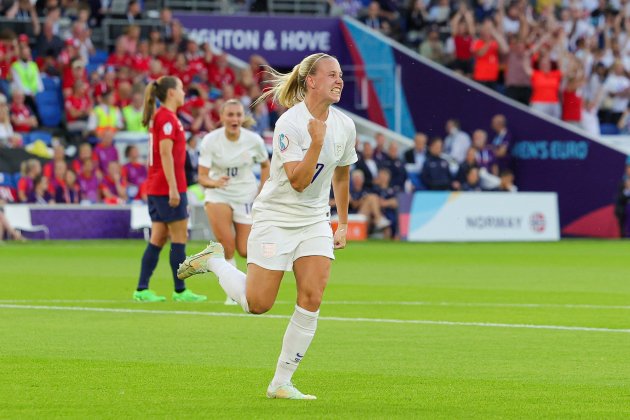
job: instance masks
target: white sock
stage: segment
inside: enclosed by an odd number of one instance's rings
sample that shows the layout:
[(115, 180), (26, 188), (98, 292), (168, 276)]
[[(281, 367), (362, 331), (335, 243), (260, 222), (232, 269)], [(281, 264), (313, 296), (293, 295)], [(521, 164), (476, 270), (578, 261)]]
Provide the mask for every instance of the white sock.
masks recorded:
[(212, 271), (219, 279), (219, 283), (227, 295), (236, 302), (239, 303), (245, 312), (249, 312), (248, 303), (246, 297), (246, 274), (240, 271), (223, 258), (208, 258), (208, 269)]
[(319, 311), (314, 312), (308, 311), (296, 305), (283, 339), (283, 344), (277, 367), (271, 386), (277, 386), (285, 384), (291, 381), (292, 376), (306, 352), (314, 336), (317, 326), (317, 322)]
[(235, 267), (237, 267), (237, 265), (235, 261), (235, 260), (234, 256), (233, 258), (227, 259), (226, 260), (228, 263)]

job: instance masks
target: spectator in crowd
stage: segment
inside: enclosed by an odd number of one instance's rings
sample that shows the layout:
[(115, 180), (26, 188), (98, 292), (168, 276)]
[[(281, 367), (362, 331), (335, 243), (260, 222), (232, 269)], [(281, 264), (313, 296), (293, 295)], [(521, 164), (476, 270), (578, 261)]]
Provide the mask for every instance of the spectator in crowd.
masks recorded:
[(479, 171), (478, 167), (471, 167), (466, 174), (465, 180), (461, 186), (461, 191), (468, 192), (477, 192), (482, 191), (480, 180)]
[(390, 171), (386, 168), (380, 168), (374, 182), (375, 184), (375, 191), (379, 198), (379, 203), (383, 216), (390, 222), (390, 226), (384, 229), (384, 237), (392, 239), (397, 235), (397, 216), (398, 202), (396, 189), (390, 185)]
[(81, 58), (77, 56), (71, 60), (69, 64), (68, 69), (64, 71), (62, 83), (63, 94), (66, 98), (72, 94), (75, 86), (76, 82), (80, 80), (84, 82), (87, 88), (89, 82), (87, 72), (85, 68), (85, 62)]
[(603, 89), (611, 99), (611, 110), (607, 121), (604, 122), (613, 124), (617, 124), (625, 110), (628, 108), (630, 93), (630, 81), (626, 75), (623, 63), (619, 60), (614, 62), (612, 69), (612, 73), (608, 75), (604, 83)]
[(387, 32), (389, 29), (389, 21), (381, 15), (381, 4), (377, 1), (373, 1), (369, 3), (366, 15), (358, 19), (367, 26), (377, 31), (382, 32)]
[(192, 135), (187, 139), (186, 150), (185, 170), (186, 176), (186, 182), (188, 186), (190, 186), (198, 183), (199, 174), (198, 173), (199, 161), (198, 140), (200, 135)]
[(49, 182), (47, 177), (40, 174), (33, 179), (33, 187), (30, 193), (27, 198), (27, 202), (30, 203), (43, 205), (55, 203), (49, 191)]
[(59, 36), (54, 33), (53, 23), (50, 21), (46, 21), (43, 26), (43, 30), (37, 39), (36, 50), (40, 56), (45, 54), (50, 51), (54, 56), (58, 56), (61, 52), (64, 47), (64, 42)]
[(22, 43), (19, 48), (19, 60), (15, 61), (11, 66), (11, 73), (14, 88), (18, 89), (23, 93), (26, 102), (36, 114), (37, 110), (34, 97), (39, 92), (43, 91), (43, 84), (38, 66), (32, 59), (31, 52), (28, 44)]
[(143, 94), (139, 91), (135, 91), (132, 95), (131, 103), (122, 109), (122, 113), (124, 121), (124, 126), (126, 131), (137, 133), (146, 133), (148, 132), (147, 128), (142, 125), (143, 103)]
[[(51, 180), (53, 179), (55, 168), (57, 162), (65, 162), (65, 147), (61, 144), (58, 143), (53, 146), (53, 154), (52, 159), (43, 165), (42, 174), (47, 177)], [(63, 174), (61, 174), (61, 179), (63, 179)]]
[(23, 203), (28, 202), (28, 198), (33, 194), (34, 186), (34, 180), (43, 173), (40, 161), (36, 159), (29, 159), (22, 162), (20, 168), (21, 177), (18, 181), (17, 188), (17, 195), (18, 201)]
[(160, 10), (160, 20), (159, 33), (162, 39), (170, 39), (172, 36), (172, 31), (173, 21), (172, 12), (169, 8), (165, 7)]
[(121, 48), (125, 55), (129, 56), (133, 56), (137, 53), (140, 40), (141, 31), (139, 26), (135, 25), (131, 25), (126, 28), (124, 34), (116, 41), (121, 43)]
[(26, 98), (22, 90), (15, 86), (12, 90), (12, 103), (10, 109), (11, 122), (13, 127), (14, 132), (21, 134), (28, 133), (38, 126), (38, 122), (36, 116), (29, 106), (25, 103)]
[(327, 0), (330, 8), (330, 14), (334, 16), (345, 15), (350, 16), (354, 18), (358, 18), (359, 12), (364, 8), (363, 3), (359, 0)]
[(115, 130), (104, 130), (99, 133), (99, 141), (94, 150), (94, 154), (96, 157), (96, 161), (101, 172), (105, 174), (108, 172), (109, 163), (113, 161), (118, 162), (119, 158), (118, 152), (114, 144), (114, 140)]
[(390, 226), (391, 222), (384, 216), (381, 210), (380, 198), (373, 190), (366, 187), (364, 173), (359, 169), (354, 169), (351, 174), (349, 205), (349, 212), (361, 214), (365, 216), (368, 222), (368, 231), (376, 230), (380, 231)]
[(464, 75), (469, 76), (472, 74), (473, 64), (473, 56), (472, 49), (473, 37), (475, 30), (474, 18), (472, 12), (468, 7), (465, 1), (461, 1), (458, 9), (451, 19), (450, 23), (452, 47), (454, 56), (454, 60), (452, 64), (452, 69)]
[(171, 29), (172, 29), (171, 33), (171, 37), (166, 39), (166, 42), (171, 45), (175, 46), (177, 52), (181, 52), (185, 51), (187, 43), (187, 38), (184, 32), (183, 26), (179, 20), (174, 19), (172, 23)]
[(92, 168), (97, 171), (96, 166), (97, 158), (93, 151), (91, 144), (87, 142), (84, 142), (80, 144), (79, 143), (77, 157), (73, 160), (72, 164), (72, 168), (76, 174), (81, 174), (83, 171), (83, 166), (87, 160), (91, 160), (93, 164)]
[(75, 22), (72, 27), (73, 27), (73, 37), (74, 43), (78, 51), (78, 55), (85, 63), (89, 62), (90, 58), (96, 51), (96, 50), (91, 40), (91, 30), (85, 25), (80, 22)]
[(216, 56), (212, 65), (208, 67), (208, 80), (212, 86), (218, 89), (222, 89), (226, 85), (233, 85), (236, 80), (235, 72), (228, 66), (227, 55), (225, 54), (221, 54)]
[(35, 11), (34, 3), (29, 0), (17, 0), (16, 2), (17, 8), (11, 8), (6, 12), (6, 17), (10, 19), (14, 19), (17, 21), (26, 22), (30, 22), (33, 27), (33, 35), (38, 36), (41, 30), (41, 26), (39, 18), (36, 9)]
[(487, 172), (498, 176), (498, 166), (493, 151), (487, 144), (487, 134), (485, 130), (478, 129), (473, 132), (472, 141), (472, 146), (475, 150), (477, 163), (480, 168), (484, 168)]
[(371, 189), (373, 185), (373, 180), (376, 176), (378, 172), (378, 165), (373, 155), (374, 151), (372, 144), (369, 142), (363, 142), (361, 146), (362, 147), (360, 155), (358, 153), (359, 159), (355, 164), (355, 168), (359, 169), (363, 172), (365, 180), (365, 185), (367, 189)]
[(529, 105), (532, 91), (531, 84), (531, 78), (525, 70), (528, 62), (531, 58), (527, 46), (527, 40), (522, 36), (514, 34), (509, 36), (509, 50), (506, 57), (505, 82), (505, 95), (519, 102), (524, 105)]
[(501, 33), (495, 26), (491, 19), (486, 19), (482, 24), (478, 38), (472, 43), (472, 49), (475, 59), (473, 70), (473, 79), (478, 82), (492, 89), (496, 89), (499, 76), (499, 54), (504, 54), (508, 52), (509, 48), (505, 39)]
[(104, 202), (110, 204), (124, 204), (127, 200), (127, 186), (123, 177), (122, 177), (120, 165), (117, 160), (108, 162), (106, 173), (99, 186), (100, 191)]
[(530, 102), (531, 107), (543, 114), (557, 118), (561, 118), (560, 88), (563, 76), (561, 71), (557, 69), (554, 70), (549, 54), (542, 54), (538, 60), (538, 68), (533, 70), (527, 61), (525, 71), (531, 77), (532, 91)]
[(405, 164), (412, 164), (416, 166), (418, 172), (420, 172), (426, 159), (427, 150), (426, 149), (427, 142), (427, 138), (426, 134), (420, 132), (415, 134), (414, 139), (414, 147), (407, 150), (404, 154)]
[(92, 103), (88, 91), (88, 87), (84, 80), (79, 79), (74, 82), (72, 93), (65, 99), (65, 113), (67, 130), (72, 133), (76, 133), (80, 136), (87, 132), (89, 114), (92, 112)]
[(447, 58), (444, 46), (440, 38), (439, 30), (435, 28), (430, 30), (427, 37), (421, 44), (419, 50), (420, 55), (432, 61), (436, 62), (440, 64), (446, 64)]
[(375, 141), (376, 145), (373, 152), (374, 159), (379, 165), (387, 159), (388, 159), (387, 152), (387, 141), (385, 135), (382, 133), (377, 133), (375, 136)]
[(100, 202), (100, 192), (99, 190), (100, 182), (99, 178), (102, 178), (97, 173), (94, 163), (91, 159), (83, 161), (82, 169), (78, 177), (78, 183), (80, 191), (81, 203), (92, 203), (92, 204)]
[(412, 46), (418, 45), (424, 37), (424, 30), (428, 23), (428, 12), (427, 12), (424, 0), (410, 0), (404, 15), (405, 22), (405, 26), (407, 30), (406, 41)]
[(123, 180), (127, 187), (127, 196), (132, 200), (145, 200), (142, 196), (142, 186), (145, 182), (147, 178), (147, 170), (146, 165), (140, 162), (140, 156), (138, 148), (133, 145), (128, 145), (125, 150), (125, 156), (127, 163), (123, 166), (121, 171)]
[(132, 59), (127, 50), (128, 46), (125, 38), (121, 37), (116, 39), (114, 52), (108, 56), (106, 63), (107, 66), (111, 66), (113, 68), (126, 67), (130, 67), (132, 64)]
[(514, 184), (514, 176), (513, 172), (509, 169), (502, 169), (499, 175), (500, 183), (497, 191), (508, 192), (517, 192), (518, 188)]
[(134, 24), (138, 20), (142, 20), (142, 12), (141, 3), (137, 0), (129, 0), (127, 7), (126, 18), (129, 23)]
[(507, 122), (505, 116), (501, 114), (497, 114), (492, 117), (491, 123), (491, 127), (494, 132), (494, 136), (491, 141), (490, 148), (496, 160), (499, 171), (511, 167), (512, 163), (510, 152), (512, 141), (512, 136), (507, 127)]
[(9, 115), (9, 108), (6, 96), (0, 93), (0, 147), (16, 148), (22, 146), (22, 139), (20, 134), (14, 132), (10, 116)]
[(93, 108), (88, 120), (88, 130), (95, 133), (97, 136), (102, 132), (106, 131), (111, 132), (111, 131), (115, 132), (124, 127), (124, 122), (119, 108), (115, 104), (115, 99), (114, 92), (110, 90), (103, 93), (101, 103)]
[(255, 104), (253, 111), (252, 116), (256, 122), (252, 129), (257, 133), (262, 136), (267, 131), (271, 129), (270, 122), (269, 112), (265, 103), (261, 102)]
[[(65, 160), (61, 160), (55, 161), (54, 160), (48, 163), (53, 163), (53, 168), (51, 176), (46, 176), (46, 170), (44, 170), (43, 175), (47, 177), (49, 181), (49, 192), (53, 200), (56, 196), (56, 191), (58, 187), (63, 187), (65, 184), (65, 175), (68, 169), (67, 164)], [(46, 169), (46, 167), (43, 168)]]
[(466, 156), (464, 161), (459, 165), (457, 174), (456, 179), (460, 184), (466, 183), (468, 173), (471, 169), (475, 168), (479, 168), (477, 161), (477, 154), (475, 148), (472, 147), (467, 150)]
[(77, 175), (72, 169), (68, 169), (65, 173), (64, 181), (63, 185), (58, 185), (55, 190), (55, 202), (65, 204), (79, 204), (81, 200), (80, 195), (80, 191), (79, 186), (77, 182)]
[(460, 122), (456, 118), (447, 120), (445, 129), (447, 134), (444, 140), (444, 153), (450, 157), (459, 164), (464, 161), (468, 149), (470, 148), (471, 142), (470, 136), (465, 132), (460, 129)]
[(421, 177), (422, 183), (430, 190), (444, 190), (457, 189), (451, 174), (449, 167), (449, 163), (441, 156), (442, 152), (443, 142), (441, 138), (436, 137), (431, 140), (429, 145), (428, 154), (422, 170)]
[(387, 152), (387, 158), (381, 164), (381, 168), (385, 168), (389, 170), (390, 186), (397, 192), (402, 192), (405, 188), (405, 183), (407, 179), (407, 173), (403, 162), (399, 156), (398, 146), (395, 142), (391, 142), (388, 147)]

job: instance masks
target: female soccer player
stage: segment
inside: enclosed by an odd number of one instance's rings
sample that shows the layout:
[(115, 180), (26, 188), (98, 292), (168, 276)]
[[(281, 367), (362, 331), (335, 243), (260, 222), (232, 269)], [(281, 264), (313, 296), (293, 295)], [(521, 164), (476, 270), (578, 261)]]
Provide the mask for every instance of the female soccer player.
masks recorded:
[[(297, 390), (290, 380), (306, 352), (314, 336), (323, 293), (329, 277), (333, 250), (345, 247), (346, 239), (349, 192), (349, 166), (357, 160), (354, 146), (356, 134), (353, 121), (331, 105), (339, 101), (344, 84), (339, 63), (335, 58), (326, 54), (318, 53), (307, 57), (288, 74), (280, 74), (272, 70), (276, 78), (273, 88), (258, 100), (264, 100), (269, 95), (288, 109), (277, 122), (274, 134), (270, 176), (254, 203), (252, 229), (248, 242), (248, 270), (246, 275), (225, 261), (221, 244), (211, 243), (200, 253), (187, 258), (178, 271), (181, 279), (211, 270), (217, 275), (220, 284), (230, 297), (240, 303), (245, 311), (255, 314), (267, 312), (274, 304), (284, 272), (294, 270), (297, 286), (297, 304), (285, 334), (275, 374), (267, 390), (268, 398), (315, 399), (313, 395), (306, 395)], [(333, 237), (330, 222), (329, 193), (332, 183), (339, 219), (339, 226)]]
[[(242, 257), (247, 257), (247, 240), (250, 233), (252, 221), (251, 212), (253, 202), (269, 175), (269, 163), (268, 154), (262, 138), (258, 134), (241, 127), (245, 122), (244, 106), (238, 101), (232, 98), (223, 104), (220, 114), (222, 127), (206, 135), (201, 142), (198, 171), (200, 185), (206, 187), (205, 198), (205, 208), (209, 221), (217, 240), (223, 246), (225, 259), (235, 267), (234, 253), (236, 249)], [(260, 189), (257, 183), (252, 168), (254, 164), (261, 164)], [(225, 304), (237, 304), (228, 295)]]
[[(175, 113), (178, 107), (184, 104), (184, 93), (182, 83), (177, 77), (165, 76), (148, 84), (145, 94), (143, 125), (149, 127), (149, 160), (147, 186), (149, 212), (152, 221), (151, 238), (142, 258), (140, 277), (137, 289), (133, 295), (134, 300), (152, 302), (164, 301), (165, 297), (157, 295), (148, 288), (151, 276), (158, 262), (160, 252), (170, 235), (171, 240), (170, 263), (175, 284), (175, 290), (172, 296), (174, 301), (198, 302), (206, 300), (205, 296), (195, 294), (185, 287), (185, 282), (177, 278), (177, 268), (186, 259), (185, 246), (187, 239), (187, 223), (188, 219), (186, 191), (187, 187), (184, 168), (186, 152), (186, 142), (183, 128)], [(155, 112), (156, 98), (160, 100), (161, 107)]]

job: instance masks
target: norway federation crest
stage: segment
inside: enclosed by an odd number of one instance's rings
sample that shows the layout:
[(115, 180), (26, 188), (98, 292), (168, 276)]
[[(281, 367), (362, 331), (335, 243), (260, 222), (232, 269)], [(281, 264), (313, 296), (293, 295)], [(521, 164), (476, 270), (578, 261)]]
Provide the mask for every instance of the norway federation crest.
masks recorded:
[(283, 152), (288, 148), (289, 144), (289, 138), (285, 135), (281, 133), (279, 136), (279, 147), (281, 152)]

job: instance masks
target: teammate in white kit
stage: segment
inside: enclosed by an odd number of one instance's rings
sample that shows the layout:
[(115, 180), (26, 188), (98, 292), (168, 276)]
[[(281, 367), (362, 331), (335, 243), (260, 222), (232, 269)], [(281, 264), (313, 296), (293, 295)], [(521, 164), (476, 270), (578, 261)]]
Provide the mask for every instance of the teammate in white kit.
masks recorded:
[[(316, 399), (311, 395), (302, 394), (292, 383), (291, 378), (305, 354), (315, 333), (322, 296), (329, 277), (333, 249), (345, 248), (349, 195), (349, 167), (358, 160), (354, 148), (356, 133), (353, 121), (331, 105), (339, 101), (344, 84), (339, 63), (335, 58), (326, 54), (318, 53), (307, 57), (288, 74), (282, 75), (272, 70), (276, 80), (273, 88), (266, 93), (288, 109), (277, 122), (274, 134), (270, 176), (253, 205), (253, 224), (248, 243), (248, 274), (240, 272), (226, 261), (220, 244), (212, 243), (200, 253), (187, 258), (178, 271), (179, 277), (183, 279), (195, 274), (211, 271), (216, 274), (223, 289), (249, 313), (260, 314), (268, 311), (274, 304), (284, 272), (294, 270), (297, 286), (297, 303), (284, 337), (282, 347), (275, 374), (267, 390), (268, 398), (305, 399)], [(331, 184), (333, 188), (340, 223), (334, 235), (330, 225), (330, 210), (328, 203)]]
[[(254, 199), (269, 176), (269, 163), (268, 154), (262, 138), (256, 133), (241, 127), (245, 121), (244, 107), (239, 101), (232, 99), (224, 103), (220, 112), (222, 127), (213, 131), (205, 136), (200, 144), (198, 172), (200, 185), (205, 186), (205, 210), (216, 239), (223, 246), (225, 258), (229, 263), (235, 266), (234, 254), (235, 250), (243, 257), (247, 257), (247, 242), (252, 222), (251, 212)], [(261, 165), (260, 189), (252, 168), (257, 164)], [(225, 304), (238, 304), (228, 296)]]

